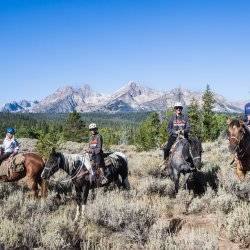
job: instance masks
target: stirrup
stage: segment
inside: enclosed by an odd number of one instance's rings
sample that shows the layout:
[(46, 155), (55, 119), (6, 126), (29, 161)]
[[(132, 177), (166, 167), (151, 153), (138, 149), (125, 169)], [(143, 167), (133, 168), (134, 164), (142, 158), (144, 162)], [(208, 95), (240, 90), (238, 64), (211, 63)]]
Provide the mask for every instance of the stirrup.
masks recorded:
[(108, 183), (108, 179), (106, 177), (102, 177), (101, 182), (100, 180), (101, 185), (104, 185)]

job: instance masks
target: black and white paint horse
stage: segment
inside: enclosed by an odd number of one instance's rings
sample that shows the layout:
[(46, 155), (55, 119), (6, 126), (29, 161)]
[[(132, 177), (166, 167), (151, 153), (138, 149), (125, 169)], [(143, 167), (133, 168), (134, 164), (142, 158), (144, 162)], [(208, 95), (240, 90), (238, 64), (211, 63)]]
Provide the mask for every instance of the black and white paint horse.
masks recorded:
[[(85, 207), (90, 189), (95, 188), (100, 186), (96, 184), (96, 181), (92, 181), (93, 173), (91, 166), (89, 155), (87, 154), (82, 155), (78, 154), (69, 154), (57, 152), (53, 151), (50, 155), (45, 165), (45, 167), (41, 175), (42, 179), (48, 179), (56, 172), (60, 169), (64, 170), (69, 176), (68, 180), (72, 182), (75, 188), (76, 192), (76, 197), (77, 207), (76, 220), (80, 214), (81, 214)], [(114, 181), (119, 188), (129, 189), (130, 185), (128, 179), (128, 164), (126, 156), (120, 152), (115, 152), (108, 155), (105, 160), (105, 169), (104, 173), (108, 180), (107, 184), (104, 185), (107, 186)]]
[(177, 143), (173, 146), (171, 154), (169, 159), (168, 166), (170, 178), (174, 181), (175, 185), (175, 192), (177, 193), (179, 188), (179, 184), (180, 174), (184, 174), (185, 178), (185, 184), (187, 188), (187, 182), (189, 177), (191, 173), (201, 168), (201, 162), (202, 146), (200, 141), (196, 138), (187, 139), (183, 138), (179, 138), (181, 139), (177, 139)]

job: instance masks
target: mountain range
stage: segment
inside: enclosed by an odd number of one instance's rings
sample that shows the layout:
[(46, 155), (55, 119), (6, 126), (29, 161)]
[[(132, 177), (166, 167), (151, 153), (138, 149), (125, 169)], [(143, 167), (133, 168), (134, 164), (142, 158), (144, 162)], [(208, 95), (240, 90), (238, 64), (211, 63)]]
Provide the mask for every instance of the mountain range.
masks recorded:
[[(86, 84), (80, 87), (66, 86), (57, 90), (50, 95), (39, 101), (30, 101), (26, 100), (9, 102), (2, 107), (1, 106), (0, 111), (5, 112), (19, 112), (42, 113), (67, 113), (75, 110), (79, 112), (89, 112), (93, 111), (116, 112), (152, 111), (165, 110), (167, 108), (172, 107), (176, 101), (181, 101), (184, 105), (188, 106), (193, 98), (197, 100), (200, 105), (202, 104), (202, 98), (203, 92), (189, 90), (181, 88), (177, 88), (170, 90), (159, 91), (144, 86), (136, 82), (131, 81), (115, 92), (110, 94), (102, 94), (92, 90), (90, 86)], [(246, 102), (242, 101), (235, 102), (231, 102), (222, 96), (214, 93), (215, 101), (215, 105), (214, 110), (218, 112), (237, 113), (241, 113)]]

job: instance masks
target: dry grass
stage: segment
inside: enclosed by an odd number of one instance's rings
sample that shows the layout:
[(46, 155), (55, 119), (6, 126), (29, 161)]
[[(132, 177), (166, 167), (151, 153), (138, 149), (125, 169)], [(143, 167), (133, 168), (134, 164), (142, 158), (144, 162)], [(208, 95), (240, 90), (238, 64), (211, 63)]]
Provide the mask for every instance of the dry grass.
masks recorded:
[[(45, 201), (30, 199), (27, 195), (27, 190), (22, 183), (16, 184), (0, 183), (0, 205), (1, 209), (0, 220), (0, 249), (7, 249), (19, 247), (46, 249), (193, 249), (219, 249), (223, 237), (223, 245), (225, 249), (230, 249), (231, 245), (235, 243), (235, 247), (248, 247), (250, 243), (250, 206), (249, 202), (250, 190), (250, 181), (239, 182), (234, 175), (234, 169), (230, 165), (231, 157), (228, 152), (226, 142), (220, 139), (216, 142), (204, 144), (203, 167), (201, 172), (197, 173), (190, 182), (190, 187), (194, 187), (193, 192), (181, 189), (175, 197), (173, 182), (167, 178), (161, 178), (159, 167), (162, 155), (160, 151), (136, 152), (134, 147), (126, 146), (112, 147), (112, 150), (122, 151), (127, 155), (129, 160), (130, 180), (132, 188), (130, 191), (121, 191), (114, 189), (107, 192), (96, 190), (94, 199), (90, 196), (85, 213), (77, 223), (73, 221), (76, 209), (76, 205), (70, 196), (60, 201), (56, 200), (54, 191), (50, 191), (49, 196)], [(65, 151), (74, 153), (79, 152), (87, 145), (69, 142), (61, 147)], [(23, 139), (23, 149), (28, 150), (34, 150), (34, 141)], [(197, 190), (202, 191), (200, 195), (197, 195)], [(55, 179), (61, 178), (61, 173)]]

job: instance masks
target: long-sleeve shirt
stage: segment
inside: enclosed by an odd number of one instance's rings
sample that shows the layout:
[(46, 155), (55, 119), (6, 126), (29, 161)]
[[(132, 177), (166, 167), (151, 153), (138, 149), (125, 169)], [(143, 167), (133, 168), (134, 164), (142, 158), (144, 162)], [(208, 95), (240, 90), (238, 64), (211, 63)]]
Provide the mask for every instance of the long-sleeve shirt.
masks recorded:
[(4, 149), (4, 153), (17, 153), (19, 150), (19, 144), (15, 138), (10, 139), (6, 138), (5, 138), (3, 142), (4, 143), (0, 145), (0, 147)]
[(102, 136), (99, 134), (94, 134), (96, 135), (92, 135), (89, 140), (89, 150), (91, 154), (97, 154), (101, 153), (102, 149), (103, 141)]
[(190, 126), (188, 121), (188, 117), (184, 115), (183, 114), (179, 115), (174, 114), (170, 119), (169, 124), (168, 122), (167, 132), (171, 135), (176, 135), (176, 132), (179, 130), (184, 130), (184, 133), (188, 134), (190, 129)]

